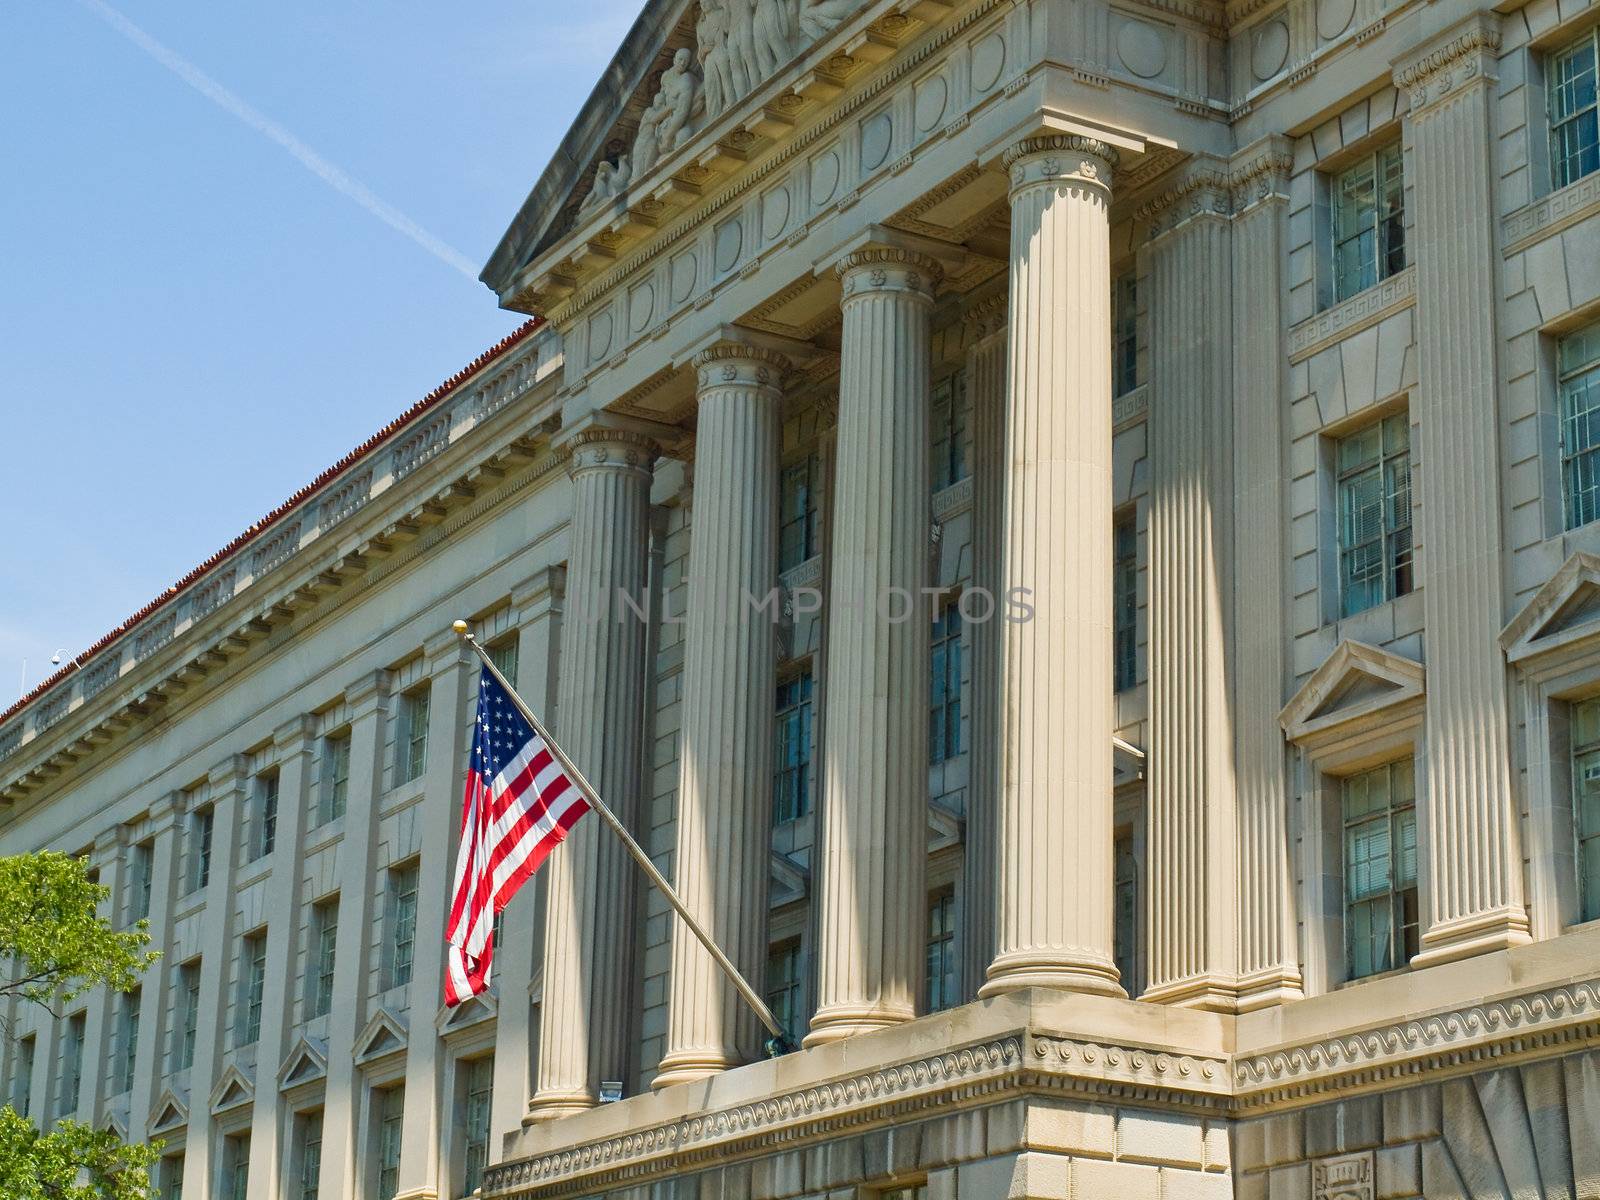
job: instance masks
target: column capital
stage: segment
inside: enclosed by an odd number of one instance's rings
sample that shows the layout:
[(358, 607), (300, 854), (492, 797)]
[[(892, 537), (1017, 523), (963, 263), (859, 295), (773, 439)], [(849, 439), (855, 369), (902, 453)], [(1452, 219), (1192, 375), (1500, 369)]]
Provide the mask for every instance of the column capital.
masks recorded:
[(1150, 241), (1163, 236), (1196, 219), (1207, 218), (1226, 221), (1234, 211), (1234, 178), (1227, 164), (1209, 157), (1196, 157), (1172, 174), (1166, 187), (1139, 207), (1134, 214), (1134, 220), (1147, 224)]
[(316, 719), (310, 714), (300, 714), (281, 724), (274, 732), (273, 739), (281, 752), (291, 754), (305, 749), (308, 742), (316, 735)]
[(148, 805), (147, 816), (153, 834), (158, 836), (174, 825), (184, 814), (184, 793), (175, 789), (164, 794)]
[(388, 671), (382, 669), (364, 674), (345, 688), (345, 700), (353, 720), (379, 708), (388, 697), (392, 679)]
[(848, 305), (853, 299), (873, 293), (893, 292), (921, 299), (931, 304), (934, 290), (943, 273), (942, 265), (934, 258), (914, 249), (890, 246), (869, 245), (847, 252), (834, 263), (833, 268), (843, 284), (843, 304)]
[(564, 597), (566, 585), (566, 568), (564, 564), (555, 564), (541, 569), (511, 588), (511, 604), (517, 611), (519, 623), (523, 623), (552, 603)]
[(1230, 157), (1228, 171), (1233, 214), (1242, 214), (1254, 205), (1271, 200), (1287, 201), (1289, 177), (1292, 167), (1292, 146), (1288, 138), (1278, 134), (1268, 134)]
[(1478, 11), (1393, 61), (1393, 78), (1395, 85), (1409, 94), (1410, 114), (1413, 118), (1475, 82), (1494, 79), (1501, 37), (1500, 18), (1495, 12)]
[(760, 387), (776, 396), (781, 390), (783, 380), (792, 367), (791, 360), (784, 354), (771, 348), (734, 341), (721, 341), (702, 349), (695, 355), (693, 363), (697, 373), (697, 390), (701, 393), (720, 386)]
[(971, 330), (975, 342), (980, 342), (1005, 332), (1008, 320), (1008, 295), (1002, 291), (969, 304), (962, 312), (961, 319)]
[(240, 753), (228, 756), (206, 773), (215, 799), (216, 793), (234, 788), (241, 779), (248, 775), (248, 758)]
[(634, 430), (597, 425), (579, 431), (563, 441), (560, 448), (567, 457), (569, 474), (574, 477), (593, 470), (634, 471), (649, 480), (655, 461), (661, 452), (661, 445), (648, 435)]
[(1118, 160), (1117, 150), (1105, 141), (1079, 134), (1052, 133), (1024, 137), (1002, 154), (1002, 164), (1010, 176), (1012, 192), (1030, 185), (1073, 184), (1101, 189), (1109, 197), (1114, 169)]

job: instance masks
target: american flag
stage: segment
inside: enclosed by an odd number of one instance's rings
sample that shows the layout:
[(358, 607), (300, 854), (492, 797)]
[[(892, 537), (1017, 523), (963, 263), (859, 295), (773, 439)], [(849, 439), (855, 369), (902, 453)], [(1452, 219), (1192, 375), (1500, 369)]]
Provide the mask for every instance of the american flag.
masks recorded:
[(453, 1006), (489, 988), (493, 947), (493, 920), (520, 887), (589, 808), (589, 804), (500, 684), (485, 667), (480, 676), (472, 755), (466, 782), (453, 902), (447, 929), (447, 957), (444, 988), (446, 1005)]

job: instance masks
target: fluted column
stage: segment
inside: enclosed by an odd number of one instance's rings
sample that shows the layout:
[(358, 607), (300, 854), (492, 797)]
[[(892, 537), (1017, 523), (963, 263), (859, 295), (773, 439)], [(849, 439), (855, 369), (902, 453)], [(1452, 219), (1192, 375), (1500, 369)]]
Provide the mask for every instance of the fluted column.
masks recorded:
[(1407, 170), (1413, 207), (1417, 298), (1418, 389), (1413, 396), (1423, 520), (1420, 559), (1427, 661), (1425, 794), (1422, 807), (1428, 900), (1418, 963), (1445, 961), (1529, 941), (1510, 750), (1503, 660), (1497, 642), (1503, 607), (1496, 305), (1487, 300), (1497, 294), (1494, 191), (1497, 163), (1493, 110), (1500, 17), (1484, 11), (1421, 46), (1396, 68), (1395, 82), (1410, 94)]
[[(694, 502), (689, 551), (674, 882), (686, 903), (749, 981), (760, 981), (765, 966), (773, 756), (771, 710), (775, 670), (775, 631), (768, 613), (748, 601), (763, 601), (776, 585), (777, 488), (782, 380), (789, 364), (781, 354), (751, 346), (721, 343), (699, 354)], [(698, 1079), (758, 1057), (764, 1031), (698, 940), (679, 921), (673, 926), (667, 1044), (654, 1087)]]
[[(114, 1030), (118, 1011), (124, 1000), (124, 995), (103, 987), (91, 991), (85, 1006), (85, 1034), (78, 1101), (78, 1119), (90, 1124), (97, 1123), (101, 1098), (108, 1093), (107, 1080), (113, 1068), (113, 1052), (121, 1049), (115, 1046)], [(94, 842), (90, 856), (91, 868), (97, 871), (100, 884), (110, 889), (110, 894), (100, 906), (100, 915), (118, 925), (118, 907), (123, 897), (128, 842), (127, 827), (119, 824), (104, 832)]]
[[(164, 1053), (167, 1044), (166, 1019), (168, 990), (177, 971), (166, 953), (146, 971), (142, 984), (141, 1015), (133, 1087), (129, 1102), (128, 1139), (137, 1141), (148, 1140), (151, 1108), (159, 1094), (165, 1074)], [(171, 791), (150, 805), (148, 830), (151, 843), (151, 895), (148, 930), (152, 945), (164, 949), (172, 945), (173, 903), (175, 898), (179, 857), (179, 826), (182, 819), (181, 793)]]
[(929, 365), (930, 313), (938, 263), (913, 250), (870, 247), (847, 254), (836, 267), (843, 284), (843, 333), (829, 599), (827, 657), (827, 720), (820, 852), (818, 858), (817, 1007), (806, 1044), (823, 1043), (903, 1022), (915, 1015), (924, 963), (929, 627), (925, 587), (929, 555)]
[(1150, 775), (1148, 791), (1149, 981), (1144, 1000), (1232, 1008), (1237, 992), (1237, 835), (1228, 667), (1233, 621), (1233, 485), (1232, 320), (1230, 198), (1224, 167), (1203, 161), (1188, 168), (1164, 206), (1148, 213), (1156, 227), (1148, 249), (1151, 337), (1149, 580)]
[(1285, 744), (1276, 715), (1286, 695), (1285, 464), (1283, 421), (1286, 361), (1283, 353), (1288, 173), (1291, 162), (1288, 140), (1273, 136), (1243, 151), (1230, 166), (1234, 205), (1233, 290), (1234, 433), (1236, 578), (1231, 592), (1236, 638), (1235, 724), (1239, 856), (1239, 1008), (1250, 1009), (1298, 997), (1302, 992), (1296, 941)]
[[(1001, 638), (1001, 616), (997, 606), (991, 619), (972, 622), (969, 629), (972, 689), (971, 738), (968, 750), (973, 759), (966, 801), (961, 949), (963, 986), (967, 999), (973, 998), (995, 954), (995, 792), (1000, 773), (998, 727)], [(967, 356), (967, 388), (973, 404), (973, 585), (982, 606), (984, 593), (998, 605), (1003, 589), (1000, 583), (1000, 546), (1005, 496), (1006, 332), (1006, 297), (1003, 292), (980, 302), (966, 315), (973, 334)]]
[[(615, 813), (631, 829), (637, 825), (645, 672), (646, 606), (649, 489), (657, 446), (647, 438), (619, 430), (592, 427), (577, 434), (570, 443), (573, 504), (567, 574), (568, 613), (564, 623), (555, 738)], [(600, 1080), (627, 1080), (636, 871), (618, 838), (595, 817), (581, 821), (545, 865), (547, 894), (539, 1055), (534, 1093), (525, 1122), (555, 1119), (596, 1105)]]
[(1113, 954), (1112, 751), (1113, 716), (1109, 208), (1114, 150), (1100, 142), (1076, 136), (1052, 135), (1023, 140), (1005, 155), (1011, 179), (1010, 295), (1003, 524), (999, 568), (1000, 591), (1031, 606), (1030, 618), (1002, 620), (998, 717), (996, 952), (981, 993), (986, 997), (1033, 985), (1121, 995)]

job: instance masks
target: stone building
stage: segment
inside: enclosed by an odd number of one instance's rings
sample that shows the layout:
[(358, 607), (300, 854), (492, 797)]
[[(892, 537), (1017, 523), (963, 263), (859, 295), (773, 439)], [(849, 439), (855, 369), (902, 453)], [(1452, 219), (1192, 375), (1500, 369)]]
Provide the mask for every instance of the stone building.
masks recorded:
[[(54, 1022), (22, 1011), (2, 1069), (18, 1107), (165, 1140), (161, 1186), (194, 1199), (552, 1197), (888, 1200), (1600, 1196), (1600, 152), (1596, 100), (1598, 7), (1573, 0), (799, 0), (651, 0), (483, 272), (503, 307), (538, 315), (0, 717), (0, 852), (49, 846), (89, 855), (120, 923), (147, 917), (164, 957), (130, 998), (85, 997)], [(596, 821), (585, 821), (503, 916), (492, 991), (446, 1012), (439, 966), (475, 669), (448, 623), (464, 616), (805, 1047), (764, 1061), (756, 1025)], [(871, 600), (904, 595), (908, 621)]]

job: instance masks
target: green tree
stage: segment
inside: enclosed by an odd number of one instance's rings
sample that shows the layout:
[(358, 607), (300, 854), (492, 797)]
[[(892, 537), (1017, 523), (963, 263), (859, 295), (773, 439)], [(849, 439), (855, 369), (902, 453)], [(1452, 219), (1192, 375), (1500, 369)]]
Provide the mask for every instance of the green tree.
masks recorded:
[[(130, 930), (118, 931), (97, 910), (110, 891), (90, 878), (87, 861), (53, 851), (0, 857), (0, 1010), (10, 1010), (13, 1001), (40, 1006), (58, 1018), (69, 1001), (98, 985), (126, 994), (159, 954), (146, 949), (150, 940), (143, 920)], [(160, 1146), (125, 1144), (113, 1134), (70, 1120), (60, 1120), (49, 1130), (39, 1129), (8, 1105), (0, 1109), (0, 1175), (6, 1200), (146, 1200), (155, 1195), (149, 1176)]]

